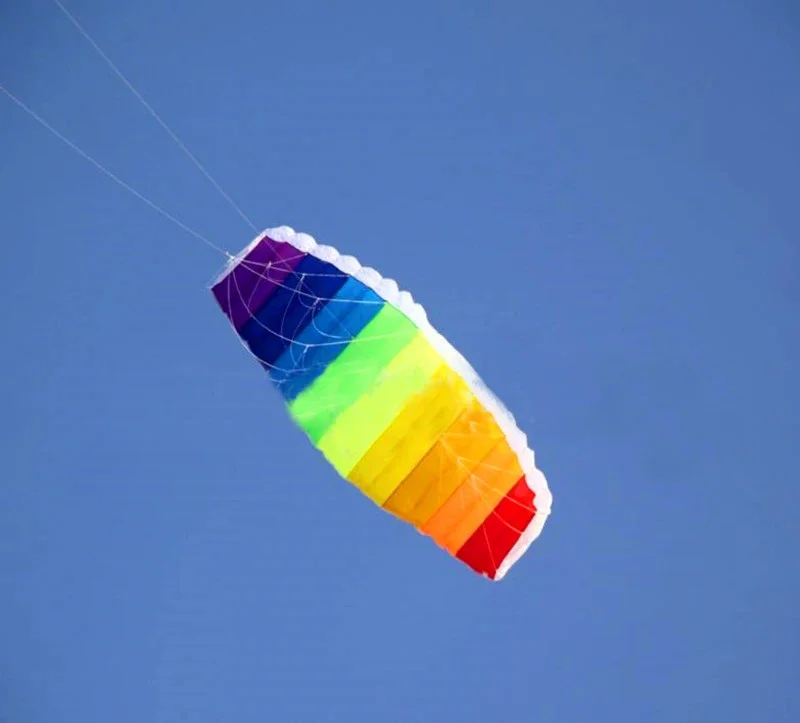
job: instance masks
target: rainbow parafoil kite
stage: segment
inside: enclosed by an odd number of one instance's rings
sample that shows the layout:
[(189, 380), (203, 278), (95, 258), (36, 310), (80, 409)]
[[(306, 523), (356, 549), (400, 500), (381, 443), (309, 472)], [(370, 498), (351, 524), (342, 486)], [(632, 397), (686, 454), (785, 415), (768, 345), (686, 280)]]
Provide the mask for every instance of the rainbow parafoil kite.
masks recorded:
[(311, 236), (282, 227), (265, 231), (235, 257), (212, 286), (214, 296), (242, 341), (264, 368), (285, 402), (290, 415), (337, 471), (381, 507), (408, 522), (475, 571), (495, 580), (502, 578), (539, 535), (550, 511), (552, 497), (543, 474), (536, 467), (533, 453), (511, 415), (459, 352), (430, 325), (424, 309), (394, 282), (331, 247), (318, 245)]

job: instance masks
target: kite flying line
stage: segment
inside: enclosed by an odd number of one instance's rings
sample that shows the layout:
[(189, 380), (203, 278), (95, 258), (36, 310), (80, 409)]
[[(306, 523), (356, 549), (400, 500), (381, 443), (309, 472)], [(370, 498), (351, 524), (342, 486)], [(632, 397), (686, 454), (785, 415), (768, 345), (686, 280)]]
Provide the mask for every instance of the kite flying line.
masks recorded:
[(62, 134), (4, 86), (0, 84), (0, 90), (11, 100), (47, 130), (112, 180), (183, 230), (209, 246), (220, 253), (230, 257), (230, 254), (168, 212), (104, 166), (75, 143)]
[(85, 39), (103, 59), (110, 68), (125, 85), (135, 97), (172, 139), (182, 151), (194, 164), (214, 187), (249, 226), (254, 231), (258, 231), (257, 227), (211, 175), (199, 160), (190, 151), (183, 142), (154, 109), (100, 47), (73, 15), (69, 12), (59, 0), (53, 0), (58, 7)]
[[(55, 4), (85, 39), (95, 50), (119, 79), (212, 185), (217, 191), (253, 231), (258, 230), (253, 222), (241, 208), (222, 187), (180, 138), (147, 101), (80, 23), (59, 0), (52, 0)], [(0, 83), (0, 90), (12, 101), (53, 135), (109, 178), (181, 229), (228, 258), (233, 259), (232, 253), (223, 249), (167, 211), (106, 167), (74, 142), (65, 136), (22, 100)]]

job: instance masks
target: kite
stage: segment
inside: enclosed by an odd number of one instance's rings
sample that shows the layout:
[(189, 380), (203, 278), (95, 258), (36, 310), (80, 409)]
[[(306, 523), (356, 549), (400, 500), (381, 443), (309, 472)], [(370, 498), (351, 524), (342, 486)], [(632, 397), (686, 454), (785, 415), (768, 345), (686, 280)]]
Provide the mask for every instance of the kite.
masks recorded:
[(304, 234), (284, 226), (264, 231), (234, 257), (211, 285), (213, 295), (246, 349), (258, 360), (285, 403), (289, 415), (337, 472), (381, 508), (407, 522), (480, 575), (499, 581), (539, 535), (551, 508), (552, 494), (514, 417), (484, 383), (466, 359), (429, 323), (425, 309), (394, 281)]
[[(214, 297), (246, 348), (260, 362), (285, 402), (289, 414), (333, 467), (380, 507), (408, 523), (481, 575), (499, 581), (539, 536), (551, 509), (552, 495), (521, 430), (510, 413), (461, 354), (429, 323), (425, 309), (390, 279), (306, 235), (285, 226), (264, 231), (237, 255), (228, 254), (228, 264), (211, 286)], [(72, 142), (1, 84), (0, 91), (50, 132), (104, 174), (186, 232), (222, 254), (227, 252), (143, 195)], [(59, 0), (57, 6), (244, 221), (257, 230), (252, 222), (148, 103)]]

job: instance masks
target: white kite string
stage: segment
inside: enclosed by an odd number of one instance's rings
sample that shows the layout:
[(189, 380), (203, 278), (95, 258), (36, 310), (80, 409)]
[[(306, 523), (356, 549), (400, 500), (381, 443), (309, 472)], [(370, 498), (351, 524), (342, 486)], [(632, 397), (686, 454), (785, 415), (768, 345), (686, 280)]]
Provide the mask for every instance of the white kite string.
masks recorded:
[(218, 252), (231, 259), (231, 254), (215, 244), (204, 236), (188, 226), (141, 193), (104, 166), (57, 130), (5, 87), (0, 84), (0, 90), (16, 104), (56, 137), (94, 166), (112, 180), (179, 227)]
[(92, 46), (111, 69), (179, 147), (238, 214), (254, 231), (258, 230), (254, 223), (223, 189), (202, 164), (189, 150), (185, 144), (160, 116), (106, 54), (77, 20), (64, 6), (59, 0), (52, 0), (80, 33)]

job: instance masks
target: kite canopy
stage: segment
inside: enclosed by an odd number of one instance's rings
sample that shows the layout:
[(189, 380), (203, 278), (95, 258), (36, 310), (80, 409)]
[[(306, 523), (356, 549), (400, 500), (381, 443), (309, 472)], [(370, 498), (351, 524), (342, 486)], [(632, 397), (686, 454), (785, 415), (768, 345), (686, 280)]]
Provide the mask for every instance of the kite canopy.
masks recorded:
[(430, 324), (423, 308), (392, 280), (304, 234), (282, 227), (265, 231), (233, 259), (212, 286), (214, 296), (244, 344), (259, 361), (282, 396), (290, 415), (336, 470), (382, 508), (410, 523), (476, 572), (500, 580), (540, 533), (551, 508), (552, 496), (523, 434), (510, 414), (459, 352)]

